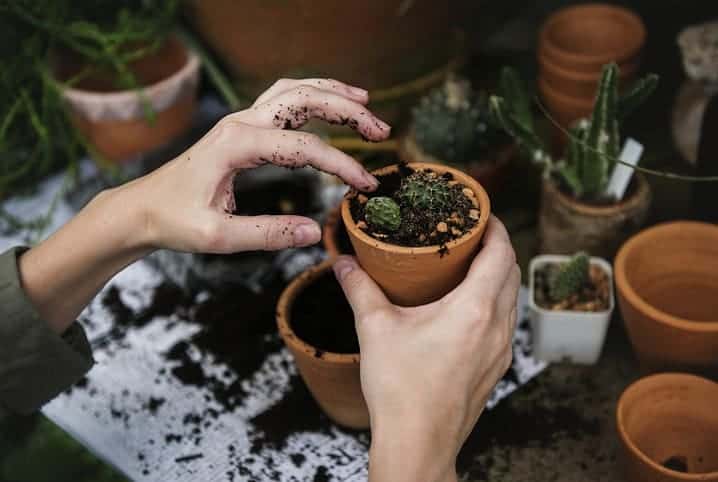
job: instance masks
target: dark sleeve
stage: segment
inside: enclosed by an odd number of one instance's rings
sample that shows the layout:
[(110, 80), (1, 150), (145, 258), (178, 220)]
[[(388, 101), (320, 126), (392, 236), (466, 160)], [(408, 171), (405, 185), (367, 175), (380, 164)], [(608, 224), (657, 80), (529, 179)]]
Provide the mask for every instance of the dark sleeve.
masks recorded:
[(18, 271), (17, 259), (27, 248), (15, 248), (0, 255), (0, 418), (7, 413), (31, 413), (79, 380), (94, 365), (91, 349), (82, 327), (76, 322), (62, 335), (56, 334), (40, 316), (28, 299), (22, 287)]

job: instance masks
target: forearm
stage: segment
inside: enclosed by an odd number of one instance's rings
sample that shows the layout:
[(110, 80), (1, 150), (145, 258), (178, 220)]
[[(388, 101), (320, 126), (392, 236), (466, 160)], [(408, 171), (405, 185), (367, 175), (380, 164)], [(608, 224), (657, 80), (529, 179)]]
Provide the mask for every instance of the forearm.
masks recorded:
[(151, 249), (143, 237), (144, 229), (141, 199), (132, 198), (131, 187), (123, 187), (101, 193), (95, 198), (74, 218), (49, 238), (21, 256), (19, 264), (22, 285), (29, 299), (55, 332), (63, 333), (108, 280), (115, 274), (131, 263), (149, 253)]

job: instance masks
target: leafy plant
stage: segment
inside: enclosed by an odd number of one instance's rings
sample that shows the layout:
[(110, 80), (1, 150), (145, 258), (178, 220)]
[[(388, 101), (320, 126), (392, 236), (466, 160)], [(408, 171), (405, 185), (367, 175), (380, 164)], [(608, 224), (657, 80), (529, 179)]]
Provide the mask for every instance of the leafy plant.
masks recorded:
[(584, 252), (579, 252), (573, 256), (570, 260), (560, 265), (549, 279), (549, 294), (552, 300), (556, 302), (562, 301), (579, 291), (589, 279), (589, 273), (590, 263), (589, 256)]
[(651, 74), (639, 80), (621, 97), (618, 91), (618, 66), (612, 63), (604, 66), (590, 119), (579, 120), (569, 131), (569, 142), (563, 158), (556, 160), (551, 156), (542, 139), (536, 132), (531, 113), (531, 104), (525, 89), (517, 74), (511, 68), (504, 68), (501, 76), (502, 96), (491, 96), (490, 107), (492, 115), (529, 155), (535, 162), (544, 166), (546, 175), (556, 177), (578, 198), (585, 198), (593, 201), (603, 199), (612, 172), (619, 154), (620, 132), (620, 123), (651, 95), (658, 84), (658, 75)]

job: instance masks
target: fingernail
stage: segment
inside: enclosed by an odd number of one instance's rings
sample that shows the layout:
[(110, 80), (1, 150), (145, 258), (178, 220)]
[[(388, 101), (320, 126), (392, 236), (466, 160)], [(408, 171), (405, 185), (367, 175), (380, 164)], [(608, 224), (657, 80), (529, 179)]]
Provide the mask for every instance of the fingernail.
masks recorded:
[(295, 246), (308, 246), (317, 243), (321, 238), (321, 233), (319, 227), (315, 224), (304, 224), (296, 227), (294, 231), (293, 238)]
[(335, 275), (340, 281), (345, 279), (346, 276), (353, 271), (356, 266), (354, 259), (350, 257), (341, 257), (334, 264), (333, 268)]
[(379, 128), (383, 131), (389, 131), (391, 130), (391, 126), (380, 119), (377, 119), (377, 124)]
[(368, 96), (368, 91), (364, 89), (356, 87), (350, 86), (349, 85), (349, 89), (351, 93), (357, 96), (364, 97)]

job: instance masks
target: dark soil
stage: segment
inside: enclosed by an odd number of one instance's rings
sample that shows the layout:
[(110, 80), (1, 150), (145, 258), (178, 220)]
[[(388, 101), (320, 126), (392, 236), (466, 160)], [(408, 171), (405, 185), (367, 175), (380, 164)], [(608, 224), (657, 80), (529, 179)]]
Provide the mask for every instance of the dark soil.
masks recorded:
[(297, 297), (292, 308), (291, 317), (292, 328), (298, 337), (310, 345), (316, 348), (315, 356), (321, 357), (324, 352), (351, 354), (359, 353), (359, 346), (354, 324), (354, 315), (339, 284), (331, 271), (319, 277), (312, 283)]
[(688, 473), (688, 468), (686, 458), (681, 456), (673, 456), (664, 461), (662, 465), (666, 468), (677, 472)]
[(553, 301), (549, 295), (549, 280), (560, 265), (556, 264), (547, 264), (537, 269), (534, 276), (535, 291), (534, 295), (536, 304), (542, 308), (550, 310), (556, 310), (590, 312), (598, 312), (607, 310), (610, 305), (610, 286), (611, 280), (603, 270), (595, 265), (591, 265), (589, 279), (579, 292), (560, 302)]
[[(442, 210), (418, 210), (401, 202), (396, 195), (403, 179), (416, 172), (406, 165), (401, 164), (397, 172), (378, 177), (380, 184), (378, 188), (370, 197), (384, 196), (393, 198), (401, 208), (402, 223), (396, 232), (386, 232), (366, 224), (364, 209), (366, 196), (360, 193), (355, 194), (350, 201), (350, 207), (353, 218), (361, 226), (366, 226), (365, 232), (371, 236), (381, 241), (397, 245), (410, 247), (433, 246), (444, 246), (449, 242), (462, 236), (476, 224), (478, 217), (474, 220), (470, 216), (470, 211), (475, 208), (471, 200), (461, 191), (466, 187), (461, 184), (455, 184), (450, 187), (451, 194), (450, 209)], [(448, 172), (439, 177), (448, 184), (453, 180), (453, 176)]]

